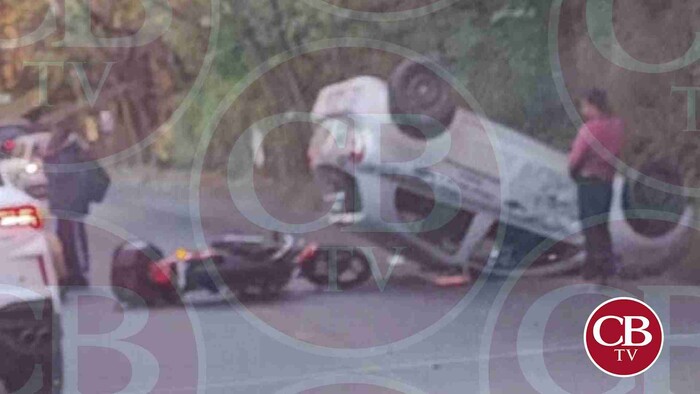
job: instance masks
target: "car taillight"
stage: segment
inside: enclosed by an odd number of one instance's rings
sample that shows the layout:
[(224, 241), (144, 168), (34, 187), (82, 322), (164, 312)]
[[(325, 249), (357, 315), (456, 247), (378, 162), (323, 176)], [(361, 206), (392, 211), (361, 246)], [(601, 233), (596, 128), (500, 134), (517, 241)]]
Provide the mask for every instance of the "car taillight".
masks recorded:
[(16, 145), (15, 141), (12, 139), (7, 139), (9, 140), (5, 140), (2, 144), (2, 150), (6, 152), (6, 153), (10, 153), (15, 149)]
[(349, 160), (354, 164), (360, 163), (364, 160), (365, 156), (365, 146), (360, 136), (354, 138), (353, 144), (353, 148), (349, 154)]
[(364, 152), (362, 151), (351, 151), (349, 155), (349, 160), (353, 163), (361, 163), (364, 159)]
[(6, 208), (0, 209), (0, 228), (17, 227), (29, 227), (37, 229), (42, 228), (43, 222), (37, 208), (33, 206), (22, 206), (24, 207)]

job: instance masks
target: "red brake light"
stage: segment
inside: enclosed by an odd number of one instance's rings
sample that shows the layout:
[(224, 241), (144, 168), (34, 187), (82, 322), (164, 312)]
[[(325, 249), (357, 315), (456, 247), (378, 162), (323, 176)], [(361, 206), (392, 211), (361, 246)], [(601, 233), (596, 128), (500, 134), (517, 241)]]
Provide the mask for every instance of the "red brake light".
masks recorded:
[(365, 146), (361, 136), (355, 136), (352, 141), (352, 149), (349, 154), (349, 159), (352, 163), (356, 164), (360, 163), (364, 160), (365, 156)]
[(25, 206), (21, 207), (0, 209), (0, 228), (15, 227), (29, 227), (37, 229), (44, 227), (41, 217), (37, 208), (33, 206)]
[(2, 145), (2, 149), (6, 152), (11, 152), (15, 149), (16, 145), (15, 141), (11, 139), (7, 139), (9, 140), (5, 140)]
[(355, 164), (360, 163), (364, 160), (364, 152), (362, 151), (356, 150), (351, 152), (350, 151), (349, 157), (350, 161)]

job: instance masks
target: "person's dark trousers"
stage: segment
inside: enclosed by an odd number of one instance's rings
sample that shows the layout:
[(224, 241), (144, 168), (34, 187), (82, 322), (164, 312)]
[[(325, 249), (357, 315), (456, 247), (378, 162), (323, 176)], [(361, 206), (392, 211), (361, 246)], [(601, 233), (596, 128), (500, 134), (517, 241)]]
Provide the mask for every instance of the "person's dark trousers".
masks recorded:
[(81, 217), (77, 217), (70, 219), (58, 219), (56, 231), (58, 237), (62, 243), (68, 276), (66, 285), (73, 285), (78, 286), (87, 285), (86, 276), (89, 270), (89, 256), (86, 229)]
[(612, 240), (609, 228), (609, 217), (613, 193), (612, 183), (594, 178), (578, 178), (578, 190), (579, 212), (585, 238), (586, 260), (583, 270), (584, 277), (589, 279), (598, 276), (606, 277), (612, 275), (614, 271)]

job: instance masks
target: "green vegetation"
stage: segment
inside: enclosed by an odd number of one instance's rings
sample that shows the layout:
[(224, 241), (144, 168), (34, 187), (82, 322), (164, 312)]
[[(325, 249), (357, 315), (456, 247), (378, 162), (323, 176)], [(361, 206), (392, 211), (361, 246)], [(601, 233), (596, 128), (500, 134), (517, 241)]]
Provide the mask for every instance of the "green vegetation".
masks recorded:
[[(217, 66), (203, 94), (200, 107), (178, 126), (175, 149), (195, 141), (203, 125), (207, 123), (217, 102), (251, 71), (278, 55), (288, 54), (301, 46), (324, 40), (349, 37), (386, 42), (428, 55), (438, 53), (446, 60), (452, 72), (476, 98), (487, 115), (562, 148), (566, 146), (573, 132), (561, 107), (552, 81), (547, 50), (547, 24), (550, 2), (533, 0), (503, 0), (499, 1), (469, 0), (458, 2), (446, 9), (422, 17), (393, 22), (369, 22), (337, 16), (295, 0), (242, 1), (226, 0), (223, 5), (222, 29), (218, 42)], [(386, 76), (400, 59), (396, 55), (376, 50), (332, 48), (294, 57), (257, 80), (246, 94), (226, 114), (207, 158), (208, 168), (223, 170), (229, 149), (243, 131), (258, 119), (288, 111), (309, 111), (319, 89), (325, 85), (359, 74)], [(303, 152), (310, 132), (304, 125), (287, 128), (286, 133), (275, 133), (266, 142), (266, 148), (271, 154), (268, 172), (282, 178), (305, 171)], [(190, 160), (179, 151), (180, 165)]]
[[(216, 52), (213, 65), (194, 103), (172, 129), (167, 129), (135, 159), (165, 166), (189, 167), (205, 127), (223, 98), (252, 72), (276, 57), (292, 53), (299, 47), (324, 40), (350, 37), (391, 43), (426, 55), (437, 53), (446, 59), (452, 72), (475, 97), (488, 116), (562, 148), (566, 146), (573, 132), (554, 89), (547, 51), (547, 23), (551, 0), (462, 0), (445, 9), (421, 17), (389, 22), (371, 22), (337, 16), (298, 0), (222, 0), (218, 13), (221, 22), (215, 48), (207, 46), (213, 18), (209, 0), (172, 1), (174, 22), (166, 35), (128, 59), (126, 67), (133, 72), (117, 72), (106, 81), (106, 92), (117, 90), (120, 85), (135, 83), (143, 90), (110, 95), (95, 108), (86, 108), (73, 115), (78, 118), (95, 115), (97, 109), (106, 108), (116, 112), (119, 122), (117, 137), (99, 147), (109, 154), (141, 141), (165, 122), (190, 91), (201, 69), (206, 51), (212, 49)], [(331, 48), (295, 56), (254, 81), (223, 117), (206, 157), (207, 169), (224, 171), (231, 148), (243, 131), (262, 118), (290, 111), (309, 111), (320, 88), (327, 84), (360, 74), (386, 76), (400, 59), (397, 55), (374, 49)], [(0, 89), (18, 95), (31, 89), (38, 76), (37, 71), (23, 68), (22, 61), (39, 57), (90, 61), (89, 78), (95, 87), (104, 68), (99, 63), (113, 59), (123, 62), (123, 54), (113, 51), (85, 49), (65, 50), (50, 46), (60, 37), (21, 50), (0, 52)], [(282, 179), (291, 179), (306, 172), (305, 149), (311, 133), (307, 126), (299, 124), (273, 134), (265, 142), (268, 160), (266, 174)], [(106, 36), (124, 34), (138, 30), (143, 17), (139, 0), (95, 1), (93, 29)], [(6, 0), (1, 5), (0, 32), (4, 38), (16, 36), (38, 25), (46, 10), (46, 3)], [(62, 104), (81, 101), (73, 83), (62, 74), (52, 77), (51, 96)], [(371, 11), (378, 12), (397, 9), (402, 2), (371, 2)], [(367, 9), (367, 2), (349, 0), (332, 3), (356, 9)], [(38, 117), (56, 108), (44, 108), (32, 115)]]

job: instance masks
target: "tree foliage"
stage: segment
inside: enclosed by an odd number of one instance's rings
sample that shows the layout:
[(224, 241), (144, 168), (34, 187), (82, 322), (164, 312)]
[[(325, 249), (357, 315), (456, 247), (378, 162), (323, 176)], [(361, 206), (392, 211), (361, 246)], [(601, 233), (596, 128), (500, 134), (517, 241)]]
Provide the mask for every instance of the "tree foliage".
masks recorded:
[[(340, 47), (298, 54), (298, 48), (325, 40), (348, 38), (372, 40), (372, 46), (400, 46), (427, 55), (438, 53), (447, 60), (453, 73), (476, 97), (488, 115), (554, 143), (562, 134), (552, 130), (556, 127), (542, 127), (545, 119), (554, 116), (564, 119), (549, 73), (546, 26), (549, 1), (507, 0), (494, 1), (466, 0), (454, 3), (451, 7), (420, 17), (391, 22), (374, 22), (342, 17), (324, 9), (310, 6), (308, 2), (289, 0), (227, 0), (224, 5), (231, 13), (225, 17), (228, 22), (220, 40), (220, 51), (235, 72), (219, 67), (217, 77), (230, 81), (229, 87), (244, 74), (233, 57), (242, 56), (245, 70), (254, 70), (280, 55), (293, 54), (292, 58), (257, 79), (246, 99), (237, 101), (225, 116), (226, 132), (217, 133), (216, 140), (220, 142), (214, 150), (223, 149), (221, 153), (211, 152), (208, 164), (213, 167), (220, 166), (224, 151), (234, 143), (242, 131), (260, 118), (290, 111), (309, 111), (319, 90), (325, 85), (360, 74), (386, 77), (401, 58), (390, 51)], [(269, 171), (285, 180), (288, 173), (303, 173), (305, 169), (304, 153), (310, 132), (308, 124), (287, 128), (287, 133), (276, 133), (267, 140), (266, 148), (273, 153)], [(400, 11), (411, 8), (404, 2), (383, 1), (379, 2), (337, 1), (333, 5), (370, 12)], [(566, 127), (563, 121), (557, 126)]]
[[(93, 121), (99, 111), (108, 110), (116, 115), (118, 125), (115, 137), (95, 141), (95, 149), (103, 155), (111, 154), (140, 143), (164, 124), (177, 105), (178, 94), (188, 87), (196, 66), (181, 50), (186, 49), (185, 42), (193, 47), (202, 48), (201, 37), (207, 33), (192, 18), (204, 11), (185, 14), (173, 7), (176, 18), (168, 32), (181, 32), (193, 24), (196, 28), (188, 30), (187, 41), (181, 39), (179, 45), (172, 45), (179, 38), (173, 34), (167, 34), (142, 46), (68, 45), (63, 40), (68, 35), (104, 38), (133, 37), (144, 23), (144, 10), (139, 1), (126, 0), (114, 1), (102, 0), (90, 2), (89, 8), (81, 1), (31, 1), (7, 0), (0, 4), (0, 32), (4, 41), (26, 37), (37, 29), (45, 18), (52, 15), (58, 26), (47, 38), (0, 51), (0, 91), (15, 98), (37, 90), (43, 91), (42, 73), (47, 72), (45, 97), (22, 113), (46, 128), (69, 128), (82, 132), (87, 119)], [(154, 158), (149, 148), (136, 151), (143, 162)], [(89, 18), (89, 24), (79, 23), (83, 16)]]
[[(544, 120), (560, 115), (548, 68), (546, 24), (549, 1), (527, 0), (461, 0), (446, 8), (420, 17), (388, 22), (375, 22), (343, 17), (299, 0), (222, 0), (218, 13), (221, 20), (214, 64), (198, 99), (171, 133), (166, 133), (155, 146), (158, 159), (167, 164), (187, 165), (191, 162), (196, 144), (222, 98), (250, 73), (281, 56), (291, 55), (289, 59), (259, 76), (226, 113), (206, 158), (208, 168), (225, 169), (230, 149), (242, 133), (257, 121), (268, 116), (295, 111), (309, 111), (319, 90), (325, 85), (360, 74), (386, 77), (402, 56), (375, 48), (330, 48), (299, 53), (299, 48), (325, 40), (348, 38), (372, 40), (372, 46), (382, 46), (381, 42), (426, 54), (440, 53), (448, 62), (453, 73), (472, 93), (489, 116), (552, 141), (552, 127), (544, 127)], [(67, 49), (51, 46), (60, 36), (12, 51), (0, 51), (0, 90), (18, 93), (35, 88), (39, 70), (23, 66), (25, 59), (49, 59), (84, 61), (92, 86), (97, 85), (108, 61), (117, 61), (105, 86), (105, 99), (97, 104), (97, 108), (109, 108), (117, 113), (121, 125), (119, 134), (110, 150), (115, 151), (138, 142), (164, 122), (187, 93), (201, 66), (212, 22), (211, 3), (206, 0), (170, 0), (178, 26), (160, 39), (144, 47), (121, 50)], [(306, 171), (305, 149), (310, 135), (309, 125), (293, 124), (271, 135), (265, 145), (270, 160), (266, 169), (273, 176), (287, 178)], [(118, 36), (137, 30), (142, 22), (143, 11), (138, 0), (93, 1), (92, 29), (101, 35)], [(5, 38), (19, 35), (39, 25), (49, 3), (6, 0), (0, 6), (0, 31)], [(336, 6), (376, 13), (407, 10), (428, 3), (424, 1), (413, 2), (340, 0), (328, 2)], [(62, 70), (51, 69), (51, 98), (61, 104), (82, 102), (74, 80)], [(38, 111), (56, 113), (55, 106)], [(148, 150), (142, 160), (149, 160)], [(131, 83), (134, 89), (123, 89)]]

